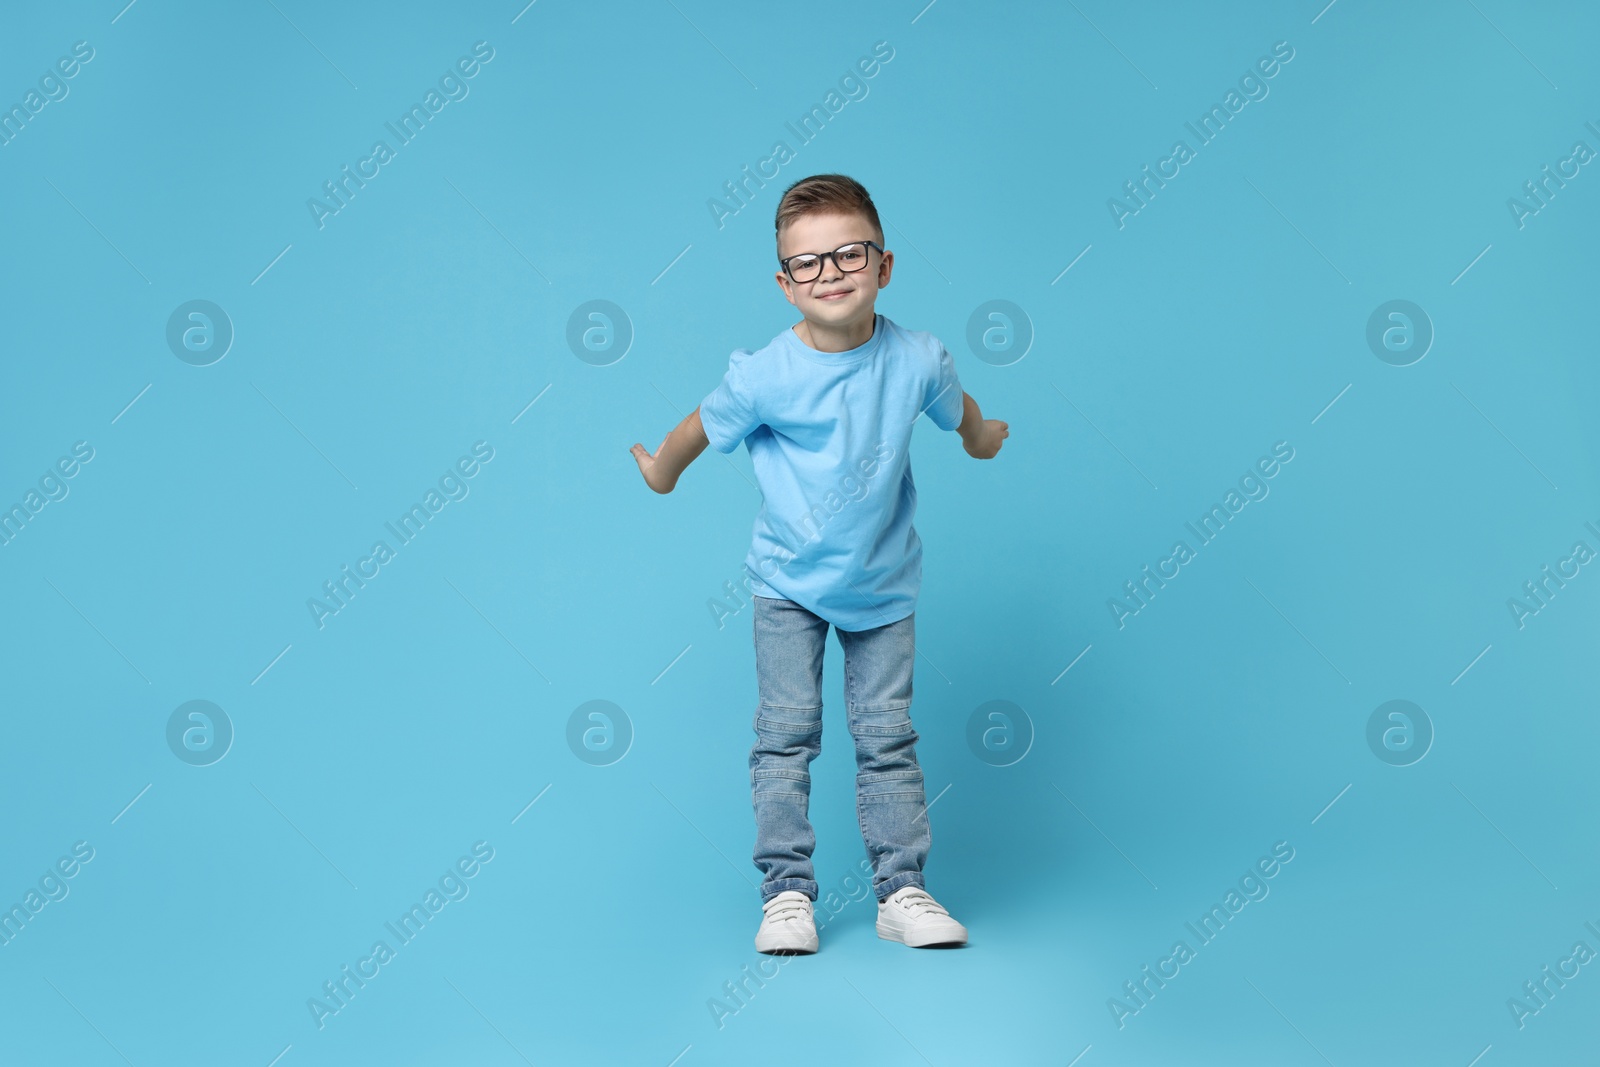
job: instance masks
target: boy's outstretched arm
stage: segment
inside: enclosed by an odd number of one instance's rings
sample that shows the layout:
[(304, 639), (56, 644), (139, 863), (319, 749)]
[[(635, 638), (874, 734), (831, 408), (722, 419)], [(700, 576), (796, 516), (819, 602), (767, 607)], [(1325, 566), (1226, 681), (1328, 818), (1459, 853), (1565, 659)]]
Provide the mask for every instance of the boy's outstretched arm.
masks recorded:
[(681, 474), (709, 444), (701, 422), (698, 407), (670, 432), (653, 455), (640, 443), (633, 444), (630, 450), (636, 459), (642, 475), (651, 489), (660, 494), (671, 492)]
[(1001, 448), (1004, 439), (1009, 436), (1008, 423), (998, 420), (985, 420), (976, 401), (969, 394), (963, 393), (963, 417), (957, 429), (963, 441), (963, 446), (969, 455), (979, 459), (993, 458)]

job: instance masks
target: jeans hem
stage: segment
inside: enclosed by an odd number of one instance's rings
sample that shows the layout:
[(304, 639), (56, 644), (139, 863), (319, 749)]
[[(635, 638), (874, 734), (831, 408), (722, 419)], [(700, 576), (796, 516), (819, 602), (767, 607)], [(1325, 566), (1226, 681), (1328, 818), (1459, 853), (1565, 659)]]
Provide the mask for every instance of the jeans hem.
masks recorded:
[(818, 884), (815, 880), (791, 877), (780, 879), (764, 884), (761, 889), (761, 896), (763, 905), (780, 893), (789, 890), (797, 890), (808, 896), (813, 902), (817, 900), (819, 892)]
[(912, 885), (925, 889), (924, 877), (922, 873), (917, 871), (909, 871), (893, 876), (880, 885), (874, 887), (878, 902), (882, 903), (895, 892), (908, 885)]

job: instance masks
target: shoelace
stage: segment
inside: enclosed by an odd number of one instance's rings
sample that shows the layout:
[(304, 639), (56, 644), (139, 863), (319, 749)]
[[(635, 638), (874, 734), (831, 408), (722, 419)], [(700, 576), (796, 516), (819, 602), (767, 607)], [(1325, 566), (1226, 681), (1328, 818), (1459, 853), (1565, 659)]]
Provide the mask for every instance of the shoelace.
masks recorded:
[(898, 906), (907, 911), (915, 918), (920, 918), (927, 915), (939, 915), (948, 916), (947, 910), (924, 891), (917, 889), (912, 889), (899, 898)]
[(804, 920), (807, 916), (809, 902), (791, 898), (773, 903), (766, 911), (766, 920), (773, 923), (797, 920)]

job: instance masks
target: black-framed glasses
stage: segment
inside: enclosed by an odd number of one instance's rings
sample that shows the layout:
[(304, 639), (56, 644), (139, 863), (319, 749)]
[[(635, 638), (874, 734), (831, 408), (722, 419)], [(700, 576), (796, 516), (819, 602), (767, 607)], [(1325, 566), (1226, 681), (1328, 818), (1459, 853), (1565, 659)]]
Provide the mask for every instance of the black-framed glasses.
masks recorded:
[(830, 258), (841, 272), (849, 273), (865, 269), (870, 258), (868, 248), (876, 248), (881, 254), (885, 250), (873, 241), (859, 241), (842, 246), (834, 251), (820, 254), (803, 253), (780, 259), (780, 266), (794, 283), (801, 284), (816, 280), (821, 275), (823, 258)]

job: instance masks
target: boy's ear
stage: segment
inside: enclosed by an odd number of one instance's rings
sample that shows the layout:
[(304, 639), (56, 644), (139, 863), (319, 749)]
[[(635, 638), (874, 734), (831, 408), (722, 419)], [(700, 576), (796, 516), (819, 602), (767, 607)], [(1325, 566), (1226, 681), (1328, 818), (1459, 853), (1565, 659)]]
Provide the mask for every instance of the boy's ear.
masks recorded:
[(775, 274), (775, 279), (786, 299), (792, 305), (798, 306), (793, 295), (792, 284), (785, 273), (781, 269)]

